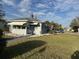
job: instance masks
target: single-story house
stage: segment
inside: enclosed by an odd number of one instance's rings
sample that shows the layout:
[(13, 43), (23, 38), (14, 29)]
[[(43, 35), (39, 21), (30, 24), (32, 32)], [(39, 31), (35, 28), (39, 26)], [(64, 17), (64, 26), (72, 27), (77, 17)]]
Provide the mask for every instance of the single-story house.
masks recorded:
[(47, 32), (46, 29), (46, 25), (42, 22), (37, 20), (26, 18), (21, 18), (23, 19), (19, 18), (21, 19), (10, 20), (8, 21), (9, 31), (14, 34), (21, 35), (25, 35), (29, 34), (34, 35), (39, 35)]

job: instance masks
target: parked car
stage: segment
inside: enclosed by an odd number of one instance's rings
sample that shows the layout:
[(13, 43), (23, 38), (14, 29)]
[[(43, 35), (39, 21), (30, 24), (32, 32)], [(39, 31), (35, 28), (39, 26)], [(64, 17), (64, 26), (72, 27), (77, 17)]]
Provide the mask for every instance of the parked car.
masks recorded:
[(64, 33), (64, 30), (57, 30), (54, 32), (59, 33)]

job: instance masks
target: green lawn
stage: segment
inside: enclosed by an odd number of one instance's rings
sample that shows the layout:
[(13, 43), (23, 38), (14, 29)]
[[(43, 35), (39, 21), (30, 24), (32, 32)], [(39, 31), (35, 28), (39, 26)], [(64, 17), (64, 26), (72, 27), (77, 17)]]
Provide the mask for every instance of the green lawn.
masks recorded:
[(3, 34), (2, 38), (12, 38), (12, 36), (4, 35)]
[(71, 59), (72, 54), (78, 50), (79, 50), (79, 36), (77, 35), (63, 34), (59, 34), (55, 35), (51, 35), (47, 36), (48, 35), (44, 36), (29, 38), (25, 38), (27, 37), (16, 39), (18, 40), (8, 40), (7, 43), (7, 48), (6, 46), (4, 53), (3, 51), (3, 56), (4, 56), (8, 59), (12, 59), (10, 58), (17, 59)]

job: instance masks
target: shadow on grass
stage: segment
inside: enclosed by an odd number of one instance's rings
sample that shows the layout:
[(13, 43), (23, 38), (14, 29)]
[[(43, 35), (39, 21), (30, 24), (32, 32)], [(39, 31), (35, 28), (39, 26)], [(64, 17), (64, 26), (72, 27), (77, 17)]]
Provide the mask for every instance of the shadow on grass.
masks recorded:
[(71, 59), (79, 59), (79, 51), (78, 50), (76, 51), (71, 55)]
[(46, 44), (46, 42), (39, 40), (34, 40), (26, 42), (16, 45), (17, 46), (6, 47), (5, 51), (3, 53), (0, 58), (3, 59), (10, 59), (17, 56), (21, 55), (30, 51), (38, 47), (40, 47)]

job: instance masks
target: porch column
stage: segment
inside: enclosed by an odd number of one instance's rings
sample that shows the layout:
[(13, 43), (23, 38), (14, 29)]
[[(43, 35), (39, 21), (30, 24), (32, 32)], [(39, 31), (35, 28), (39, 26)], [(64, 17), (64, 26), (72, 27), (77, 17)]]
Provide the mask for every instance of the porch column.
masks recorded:
[(28, 34), (27, 31), (27, 27), (25, 27), (26, 31), (26, 34)]
[(79, 33), (79, 29), (78, 27), (78, 31)]

